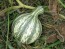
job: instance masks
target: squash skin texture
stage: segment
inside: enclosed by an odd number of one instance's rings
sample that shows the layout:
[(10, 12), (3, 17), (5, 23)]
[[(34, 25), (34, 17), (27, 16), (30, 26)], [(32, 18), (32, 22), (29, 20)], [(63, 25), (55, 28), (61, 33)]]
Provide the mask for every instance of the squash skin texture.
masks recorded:
[(36, 8), (32, 13), (28, 13), (22, 14), (19, 16), (13, 21), (12, 28), (13, 35), (20, 43), (25, 44), (30, 44), (37, 40), (40, 36), (42, 32), (42, 27), (41, 23), (38, 18), (38, 15), (43, 13), (44, 12), (44, 8), (43, 10), (42, 6), (40, 6)]

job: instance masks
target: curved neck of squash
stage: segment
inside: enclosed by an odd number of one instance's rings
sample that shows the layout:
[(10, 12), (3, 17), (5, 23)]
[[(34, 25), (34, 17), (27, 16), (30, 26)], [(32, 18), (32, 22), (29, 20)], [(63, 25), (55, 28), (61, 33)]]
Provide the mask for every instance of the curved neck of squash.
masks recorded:
[(32, 12), (32, 16), (33, 15), (36, 17), (38, 17), (38, 15), (43, 13), (44, 11), (43, 7), (42, 6), (38, 6), (40, 7), (36, 7), (38, 8)]

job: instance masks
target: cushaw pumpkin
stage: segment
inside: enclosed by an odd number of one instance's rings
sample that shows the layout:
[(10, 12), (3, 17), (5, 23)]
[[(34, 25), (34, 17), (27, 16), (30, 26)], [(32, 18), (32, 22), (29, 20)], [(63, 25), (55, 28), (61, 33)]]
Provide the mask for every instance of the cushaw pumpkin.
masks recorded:
[(40, 36), (42, 32), (42, 27), (41, 23), (38, 18), (38, 15), (42, 14), (44, 11), (43, 7), (42, 6), (38, 6), (33, 12), (29, 13), (25, 13), (20, 15), (13, 21), (12, 28), (13, 35), (20, 43), (25, 44), (30, 44), (37, 40)]

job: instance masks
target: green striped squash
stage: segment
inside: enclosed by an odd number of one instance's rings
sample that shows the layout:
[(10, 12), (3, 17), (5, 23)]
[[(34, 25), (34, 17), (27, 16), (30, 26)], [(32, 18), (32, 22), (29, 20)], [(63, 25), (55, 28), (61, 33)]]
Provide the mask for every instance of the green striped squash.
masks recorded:
[(38, 18), (38, 15), (43, 13), (44, 11), (42, 7), (43, 6), (38, 6), (40, 7), (37, 7), (34, 11), (30, 13), (26, 13), (22, 14), (15, 19), (12, 25), (12, 29), (14, 37), (20, 42), (24, 44), (30, 44), (37, 40), (41, 34), (42, 30), (42, 26)]

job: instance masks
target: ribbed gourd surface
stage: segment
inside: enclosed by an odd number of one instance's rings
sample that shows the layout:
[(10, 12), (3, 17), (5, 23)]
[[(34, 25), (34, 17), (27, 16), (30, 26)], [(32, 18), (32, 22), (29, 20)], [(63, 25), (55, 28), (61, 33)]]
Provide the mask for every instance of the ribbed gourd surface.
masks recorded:
[(19, 41), (24, 44), (30, 44), (37, 40), (41, 34), (42, 30), (42, 26), (38, 18), (38, 15), (42, 13), (43, 13), (43, 9), (42, 6), (40, 6), (36, 8), (32, 13), (28, 13), (22, 14), (15, 19), (12, 25), (12, 30), (15, 38)]

